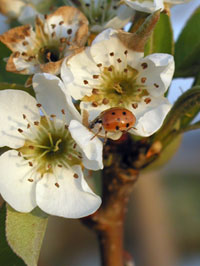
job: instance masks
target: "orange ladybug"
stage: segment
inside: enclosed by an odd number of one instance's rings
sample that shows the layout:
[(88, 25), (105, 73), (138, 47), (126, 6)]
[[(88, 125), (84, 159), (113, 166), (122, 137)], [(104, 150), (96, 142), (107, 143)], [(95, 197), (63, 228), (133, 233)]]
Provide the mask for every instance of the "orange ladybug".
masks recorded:
[(90, 123), (88, 128), (92, 129), (96, 126), (95, 125), (99, 124), (102, 126), (100, 126), (98, 131), (95, 135), (95, 136), (99, 134), (99, 133), (103, 128), (105, 131), (105, 135), (109, 132), (115, 132), (119, 131), (123, 132), (127, 131), (135, 126), (136, 118), (132, 112), (124, 108), (120, 107), (114, 107), (109, 109), (108, 109), (100, 113), (100, 115), (92, 121)]

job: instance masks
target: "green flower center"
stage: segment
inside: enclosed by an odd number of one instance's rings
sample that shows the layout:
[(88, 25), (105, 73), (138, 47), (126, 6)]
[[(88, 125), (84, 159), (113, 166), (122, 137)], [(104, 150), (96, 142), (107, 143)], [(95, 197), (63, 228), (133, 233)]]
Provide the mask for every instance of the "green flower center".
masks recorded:
[[(81, 100), (92, 102), (93, 107), (96, 107), (102, 104), (109, 104), (111, 108), (118, 106), (127, 108), (130, 104), (135, 105), (140, 102), (144, 96), (148, 96), (149, 94), (147, 90), (145, 85), (139, 84), (137, 83), (138, 71), (128, 65), (126, 68), (122, 69), (113, 65), (103, 68), (100, 75), (93, 75), (93, 79), (98, 79), (98, 83), (92, 91), (92, 96), (86, 96)], [(119, 63), (123, 62), (118, 58)], [(142, 82), (145, 83), (144, 77)], [(86, 84), (87, 82), (85, 79), (84, 83)]]
[[(55, 116), (52, 116), (51, 119), (46, 115), (41, 117), (40, 121), (36, 121), (31, 125), (29, 121), (27, 126), (30, 131), (25, 134), (26, 140), (24, 146), (18, 149), (19, 153), (19, 156), (23, 156), (28, 162), (31, 167), (35, 167), (36, 171), (41, 173), (41, 176), (48, 172), (52, 172), (56, 166), (69, 168), (74, 165), (81, 164), (81, 154), (77, 147), (77, 146), (70, 133), (66, 124), (62, 121), (56, 121)], [(24, 134), (19, 128), (18, 131)], [(24, 115), (24, 116), (26, 120), (26, 116)]]

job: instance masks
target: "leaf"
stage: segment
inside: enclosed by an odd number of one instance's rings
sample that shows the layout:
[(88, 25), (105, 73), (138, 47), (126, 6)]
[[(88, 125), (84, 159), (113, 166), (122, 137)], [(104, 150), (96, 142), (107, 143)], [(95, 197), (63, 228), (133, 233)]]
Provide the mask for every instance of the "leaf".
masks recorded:
[(175, 45), (175, 60), (176, 68), (175, 77), (192, 77), (199, 73), (200, 65), (200, 33), (199, 35), (200, 29), (200, 7), (196, 9), (196, 10), (188, 21), (186, 25), (180, 35)]
[(41, 247), (47, 224), (48, 219), (46, 214), (42, 212), (39, 208), (34, 209), (31, 213), (21, 213), (14, 210), (8, 205), (7, 206), (6, 232), (8, 242), (11, 247), (16, 254), (23, 259), (25, 263), (29, 266), (37, 266), (37, 262), (39, 257)]
[(8, 82), (12, 83), (24, 84), (28, 77), (27, 75), (17, 74), (6, 71), (6, 63), (3, 59), (9, 57), (11, 53), (9, 49), (2, 43), (0, 41), (0, 70), (1, 68), (0, 75), (0, 82)]
[(6, 205), (4, 204), (2, 208), (0, 210), (0, 265), (5, 266), (3, 265), (14, 266), (25, 266), (24, 262), (14, 253), (8, 244), (6, 240), (5, 231), (6, 210)]
[(200, 111), (200, 86), (196, 86), (188, 90), (180, 96), (168, 114), (165, 120), (163, 125), (156, 135), (155, 136), (155, 140), (158, 140), (162, 142), (163, 142), (165, 138), (168, 141), (164, 145), (168, 144), (171, 139), (175, 136), (181, 132), (183, 132), (185, 128), (187, 128), (194, 118)]
[(170, 18), (167, 14), (163, 13), (161, 13), (160, 16), (160, 18), (149, 40), (146, 45), (145, 50), (145, 55), (151, 54), (154, 53), (164, 53), (173, 54), (174, 52), (174, 48), (173, 33)]

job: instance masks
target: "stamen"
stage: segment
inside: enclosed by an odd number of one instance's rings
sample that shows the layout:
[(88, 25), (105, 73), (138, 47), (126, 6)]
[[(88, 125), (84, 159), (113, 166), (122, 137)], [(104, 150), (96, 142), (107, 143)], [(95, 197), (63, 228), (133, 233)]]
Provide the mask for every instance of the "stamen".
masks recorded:
[(99, 89), (93, 88), (92, 93), (92, 94), (97, 95), (99, 94)]
[(148, 64), (146, 63), (142, 63), (141, 65), (143, 69), (146, 69), (148, 66)]
[(76, 172), (73, 176), (74, 178), (78, 178), (79, 177), (77, 173)]
[(147, 78), (146, 77), (142, 77), (141, 80), (142, 83), (145, 83)]
[(99, 75), (93, 75), (93, 79), (98, 79), (99, 77)]
[(137, 105), (139, 104), (135, 103), (131, 105), (133, 106), (132, 107), (135, 109), (139, 106)]
[(89, 81), (85, 80), (82, 82), (86, 85), (89, 83), (87, 82)]
[(111, 51), (110, 56), (114, 56), (114, 52), (112, 52)]
[(148, 104), (152, 101), (151, 100), (150, 98), (146, 98), (145, 100), (144, 98), (144, 101), (147, 105)]
[(67, 32), (69, 35), (72, 34), (72, 29), (71, 28), (67, 30)]
[(58, 188), (61, 186), (57, 183), (55, 183), (55, 186)]
[(98, 102), (94, 101), (93, 100), (92, 105), (93, 107), (97, 107), (98, 106)]
[(155, 83), (154, 84), (154, 85), (157, 89), (159, 86), (159, 85)]
[(28, 163), (30, 167), (31, 166), (32, 168), (33, 164), (33, 163), (29, 161)]
[(33, 182), (34, 180), (30, 178), (28, 180), (29, 182)]

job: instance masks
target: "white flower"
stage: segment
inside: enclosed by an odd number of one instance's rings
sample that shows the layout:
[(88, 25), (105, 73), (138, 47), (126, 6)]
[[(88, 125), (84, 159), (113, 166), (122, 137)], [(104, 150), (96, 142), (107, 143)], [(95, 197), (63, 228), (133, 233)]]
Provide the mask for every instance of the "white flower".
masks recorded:
[(151, 13), (155, 12), (155, 11), (160, 9), (162, 10), (164, 9), (164, 5), (165, 3), (171, 5), (181, 4), (191, 1), (189, 0), (123, 0), (123, 2), (135, 10), (142, 12)]
[[(123, 107), (131, 111), (136, 116), (136, 121), (135, 128), (129, 130), (130, 133), (142, 136), (150, 136), (161, 127), (164, 119), (170, 109), (171, 105), (164, 96), (164, 94), (169, 86), (174, 72), (174, 61), (173, 56), (166, 54), (152, 54), (144, 58), (142, 52), (137, 52), (127, 48), (118, 37), (118, 31), (109, 29), (101, 33), (97, 37), (93, 42), (91, 47), (88, 47), (83, 51), (70, 58), (67, 62), (64, 61), (61, 70), (61, 74), (62, 78), (66, 84), (66, 93), (70, 93), (74, 99), (81, 100), (80, 108), (89, 112), (89, 120), (92, 121), (103, 111), (112, 107)], [(120, 133), (116, 131), (108, 137), (115, 139), (120, 137)]]
[(9, 58), (6, 67), (7, 71), (30, 75), (39, 72), (46, 72), (54, 74), (59, 74), (61, 65), (63, 58), (72, 54), (78, 48), (82, 47), (87, 40), (88, 34), (88, 22), (86, 18), (78, 9), (71, 7), (61, 7), (53, 13), (47, 16), (46, 15), (44, 21), (38, 17), (36, 19), (35, 31), (33, 31), (32, 27), (29, 25), (22, 26), (10, 29), (9, 31), (0, 36), (0, 40), (13, 52)]
[(93, 134), (79, 122), (80, 116), (72, 103), (69, 95), (65, 96), (62, 91), (64, 85), (58, 77), (48, 74), (36, 74), (33, 79), (33, 84), (37, 100), (24, 91), (12, 90), (0, 90), (0, 146), (6, 146), (12, 149), (0, 155), (0, 192), (3, 198), (16, 210), (22, 212), (29, 212), (38, 205), (45, 213), (64, 217), (75, 218), (86, 216), (97, 210), (102, 200), (96, 195), (91, 190), (84, 179), (82, 171), (82, 166), (93, 170), (102, 169), (102, 142), (96, 138), (91, 139)]
[(55, 1), (53, 0), (47, 0), (49, 1), (43, 0), (0, 0), (0, 12), (5, 15), (11, 18), (17, 19), (20, 23), (24, 24), (29, 23), (33, 23), (36, 15), (40, 15), (40, 13), (44, 14), (49, 12), (50, 9), (53, 5)]
[(100, 32), (107, 28), (111, 28), (118, 29), (122, 28), (130, 21), (133, 16), (135, 12), (131, 9), (124, 5), (119, 4), (119, 1), (113, 0), (108, 1), (102, 0), (81, 0), (80, 2), (80, 6), (76, 5), (75, 6), (76, 1), (70, 0), (65, 0), (66, 3), (74, 6), (78, 8), (84, 13), (87, 18), (89, 22), (90, 27), (90, 31), (95, 33)]

